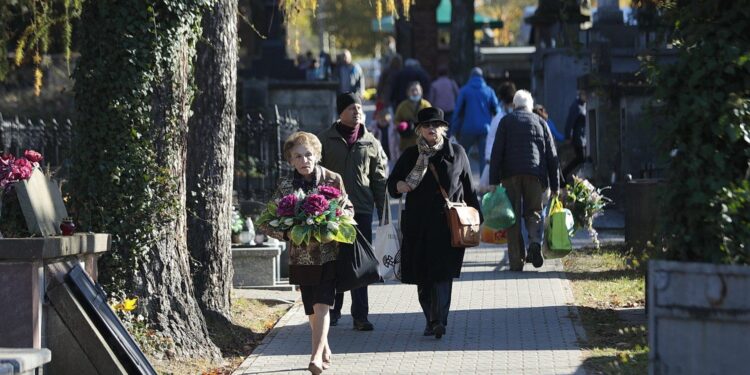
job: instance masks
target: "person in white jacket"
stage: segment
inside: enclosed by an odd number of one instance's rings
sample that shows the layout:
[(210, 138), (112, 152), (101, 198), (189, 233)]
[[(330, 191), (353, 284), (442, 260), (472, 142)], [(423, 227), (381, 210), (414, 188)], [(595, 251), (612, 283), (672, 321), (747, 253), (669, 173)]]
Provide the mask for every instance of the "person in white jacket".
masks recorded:
[(492, 150), (495, 138), (499, 124), (502, 118), (513, 110), (513, 98), (516, 92), (516, 88), (513, 82), (507, 81), (502, 84), (498, 91), (498, 96), (501, 102), (500, 111), (493, 117), (491, 121), (484, 152), (485, 166), (480, 177), (479, 192), (485, 192), (489, 190), (489, 168)]

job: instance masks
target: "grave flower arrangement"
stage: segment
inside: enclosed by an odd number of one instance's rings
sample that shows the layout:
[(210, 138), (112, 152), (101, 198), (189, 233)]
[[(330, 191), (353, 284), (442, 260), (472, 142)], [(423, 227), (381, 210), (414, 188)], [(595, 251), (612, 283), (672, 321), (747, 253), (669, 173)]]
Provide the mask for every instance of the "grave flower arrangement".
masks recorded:
[(27, 180), (31, 177), (33, 170), (39, 166), (39, 162), (43, 160), (43, 156), (39, 153), (33, 150), (26, 150), (23, 156), (17, 157), (10, 153), (6, 152), (0, 154), (0, 238), (4, 237), (25, 237), (29, 235), (21, 209), (13, 188), (15, 183)]
[(305, 245), (313, 241), (321, 243), (327, 243), (333, 241), (345, 243), (353, 243), (356, 237), (355, 222), (351, 211), (344, 208), (345, 199), (340, 190), (334, 187), (322, 185), (306, 193), (300, 190), (269, 202), (256, 222), (260, 225), (269, 225), (273, 230), (287, 232), (290, 240), (296, 245)]
[(29, 179), (30, 178), (34, 168), (39, 166), (39, 163), (43, 158), (41, 154), (33, 150), (26, 150), (23, 157), (17, 157), (7, 152), (0, 155), (0, 188), (3, 192), (7, 192), (11, 187), (13, 183)]
[(598, 234), (593, 227), (593, 219), (601, 214), (605, 206), (611, 202), (610, 199), (602, 195), (602, 191), (608, 189), (608, 187), (597, 189), (587, 180), (573, 175), (573, 183), (566, 186), (566, 195), (564, 196), (563, 203), (565, 207), (570, 210), (573, 216), (576, 230), (587, 229), (591, 236), (595, 245), (599, 248)]

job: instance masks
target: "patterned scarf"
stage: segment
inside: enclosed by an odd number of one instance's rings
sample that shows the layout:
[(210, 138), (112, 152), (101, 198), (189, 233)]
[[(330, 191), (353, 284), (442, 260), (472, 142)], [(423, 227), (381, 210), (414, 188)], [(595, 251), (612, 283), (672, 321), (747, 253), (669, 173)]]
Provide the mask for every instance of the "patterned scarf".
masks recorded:
[(405, 183), (410, 186), (412, 190), (418, 186), (425, 175), (429, 165), (429, 159), (444, 147), (444, 137), (440, 137), (434, 146), (430, 146), (423, 137), (419, 136), (417, 140), (417, 144), (419, 155), (415, 165), (407, 177)]

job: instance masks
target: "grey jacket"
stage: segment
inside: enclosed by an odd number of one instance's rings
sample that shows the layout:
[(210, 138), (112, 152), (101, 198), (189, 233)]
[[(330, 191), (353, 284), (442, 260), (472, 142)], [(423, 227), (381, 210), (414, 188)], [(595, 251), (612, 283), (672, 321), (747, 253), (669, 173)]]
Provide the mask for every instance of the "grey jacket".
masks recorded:
[(317, 135), (322, 145), (322, 156), (320, 165), (341, 175), (348, 195), (354, 206), (355, 215), (372, 214), (374, 205), (377, 209), (378, 213), (381, 217), (386, 189), (386, 174), (387, 158), (379, 141), (362, 125), (361, 136), (350, 148), (336, 128), (336, 122), (330, 127)]
[(538, 176), (543, 187), (549, 187), (553, 191), (557, 191), (559, 187), (559, 160), (557, 156), (556, 149), (546, 122), (536, 114), (525, 110), (516, 110), (502, 118), (497, 131), (490, 160), (490, 184), (496, 185), (503, 179), (518, 175), (529, 175)]

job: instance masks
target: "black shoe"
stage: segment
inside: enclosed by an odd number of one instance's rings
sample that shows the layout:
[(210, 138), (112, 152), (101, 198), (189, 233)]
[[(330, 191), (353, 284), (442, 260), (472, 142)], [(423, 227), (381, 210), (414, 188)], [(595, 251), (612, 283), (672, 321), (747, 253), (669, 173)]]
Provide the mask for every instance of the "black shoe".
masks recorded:
[(330, 321), (329, 325), (332, 326), (337, 326), (338, 324), (339, 318), (340, 320), (341, 314), (339, 313), (337, 313), (332, 310), (331, 309), (330, 316)]
[(353, 329), (359, 331), (372, 331), (374, 328), (373, 324), (366, 320), (364, 321), (359, 321), (355, 320), (353, 325)]
[(435, 334), (435, 333), (431, 324), (426, 324), (423, 334), (425, 336), (434, 336)]
[(433, 329), (436, 339), (440, 339), (445, 333), (445, 327), (442, 323), (438, 323), (434, 325)]
[(541, 245), (538, 243), (532, 243), (529, 247), (529, 255), (531, 259), (531, 262), (535, 268), (539, 268), (543, 266), (544, 260), (541, 249)]

